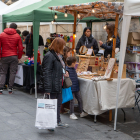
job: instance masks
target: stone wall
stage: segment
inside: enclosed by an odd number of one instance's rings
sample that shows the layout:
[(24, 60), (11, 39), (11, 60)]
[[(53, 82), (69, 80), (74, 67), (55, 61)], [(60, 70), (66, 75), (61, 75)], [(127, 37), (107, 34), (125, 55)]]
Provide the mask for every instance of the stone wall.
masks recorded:
[[(106, 42), (107, 34), (105, 30), (102, 28), (105, 26), (105, 22), (93, 22), (92, 25), (92, 33), (94, 37), (97, 41), (98, 43), (101, 39), (104, 42)], [(56, 25), (56, 33), (65, 35), (72, 36), (73, 32), (73, 25), (71, 24), (60, 24), (60, 26), (58, 25)], [(44, 43), (46, 43), (46, 38), (50, 36), (50, 25), (41, 25), (40, 28), (40, 36), (41, 34), (44, 40)], [(132, 19), (131, 22), (130, 28), (130, 32), (140, 32), (140, 30), (139, 19)], [(82, 24), (79, 24), (77, 27), (77, 31), (76, 36), (77, 34), (76, 41), (76, 45), (78, 41), (79, 40), (83, 33), (83, 29)], [(27, 30), (27, 27), (25, 26), (18, 26), (18, 30), (19, 29), (22, 31)], [(122, 21), (119, 27), (119, 30), (118, 30), (121, 37), (121, 35)], [(29, 28), (28, 26), (29, 31), (31, 30), (29, 25)], [(108, 22), (111, 23), (116, 23), (114, 22)]]
[[(56, 25), (56, 33), (65, 35), (72, 36), (73, 34), (73, 25), (71, 24), (60, 24), (60, 26), (58, 25)], [(41, 25), (40, 28), (40, 34), (43, 38), (45, 44), (46, 42), (46, 40), (49, 36), (50, 38), (50, 25)], [(77, 27), (77, 31), (76, 36), (77, 34), (76, 41), (76, 45), (79, 39), (82, 35), (83, 31), (82, 24), (79, 24)], [(25, 30), (27, 30), (27, 26), (18, 26), (18, 29), (22, 32)], [(28, 26), (28, 30), (31, 31), (31, 26), (32, 25)]]
[[(42, 25), (40, 27), (40, 31), (39, 33), (43, 38), (45, 44), (46, 42), (47, 37), (51, 36), (50, 35), (50, 29), (49, 25)], [(25, 30), (27, 30), (27, 26), (18, 26), (18, 29), (22, 32)], [(28, 26), (28, 30), (30, 33), (31, 29), (31, 25)]]
[[(58, 26), (60, 25), (56, 25), (56, 33), (65, 35), (72, 36), (73, 34), (73, 26), (74, 25), (70, 24), (65, 25), (67, 24), (63, 25), (65, 24), (62, 25)], [(76, 45), (79, 39), (82, 35), (83, 33), (83, 29), (82, 24), (79, 24), (77, 27), (76, 37), (77, 35), (76, 40)]]

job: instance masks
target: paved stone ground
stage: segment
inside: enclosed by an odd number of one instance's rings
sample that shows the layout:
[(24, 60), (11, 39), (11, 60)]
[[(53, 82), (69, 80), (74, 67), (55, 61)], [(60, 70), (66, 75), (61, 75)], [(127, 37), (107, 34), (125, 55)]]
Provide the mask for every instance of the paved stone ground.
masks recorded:
[[(78, 120), (71, 120), (69, 119), (69, 115), (62, 115), (62, 121), (67, 123), (71, 126), (65, 129), (63, 128), (59, 128), (55, 129), (55, 132), (50, 132), (46, 130), (39, 130), (34, 127), (35, 122), (36, 106), (36, 100), (33, 95), (30, 95), (21, 91), (18, 90), (17, 89), (13, 95), (9, 95), (7, 91), (4, 91), (4, 94), (0, 96), (0, 140), (132, 140), (136, 139), (120, 131), (114, 132), (111, 123), (108, 124), (108, 121), (103, 121), (105, 117), (107, 116), (105, 115), (97, 117), (98, 121), (97, 123), (92, 122), (94, 121), (93, 116), (89, 116), (85, 118), (81, 118)], [(131, 127), (127, 128), (131, 130)], [(104, 122), (102, 124), (101, 121), (102, 121)]]

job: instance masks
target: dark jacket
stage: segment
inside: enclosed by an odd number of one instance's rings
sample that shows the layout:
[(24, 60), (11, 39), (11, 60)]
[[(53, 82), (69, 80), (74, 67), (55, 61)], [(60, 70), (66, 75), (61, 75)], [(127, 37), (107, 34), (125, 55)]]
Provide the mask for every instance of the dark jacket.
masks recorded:
[[(107, 42), (101, 46), (104, 50), (105, 49), (104, 56), (106, 59), (107, 57), (110, 53), (111, 58), (112, 56), (112, 52), (113, 44), (113, 40), (109, 42)], [(116, 48), (120, 48), (120, 40), (119, 36), (117, 36), (116, 43)], [(114, 51), (115, 51), (115, 50), (114, 49)]]
[(44, 60), (43, 58), (42, 69), (42, 78), (44, 86), (44, 89), (46, 93), (61, 93), (62, 91), (62, 75), (63, 77), (62, 65), (57, 55), (54, 51), (48, 51), (45, 55)]
[(87, 46), (85, 47), (89, 48), (93, 47), (94, 53), (95, 54), (97, 54), (99, 50), (98, 44), (96, 40), (96, 39), (93, 38), (92, 35), (88, 38), (84, 35), (86, 34), (84, 32), (82, 36), (80, 39), (77, 44), (76, 49), (76, 53), (79, 53), (79, 50), (81, 46)]
[[(33, 36), (30, 32), (29, 36), (28, 34), (25, 40), (26, 48), (26, 55), (30, 57), (34, 56), (33, 55)], [(43, 45), (44, 47), (44, 44), (43, 39), (41, 35), (39, 35), (39, 44), (37, 45), (42, 46)]]
[(70, 72), (69, 73), (69, 76), (72, 82), (72, 87), (71, 88), (72, 92), (78, 92), (79, 90), (79, 83), (77, 75), (75, 68), (70, 67), (66, 66), (66, 71)]
[(17, 34), (16, 30), (11, 28), (6, 28), (0, 35), (0, 58), (2, 57), (17, 56), (18, 56), (18, 60), (19, 59), (22, 57), (23, 49), (22, 41), (20, 36), (18, 35), (20, 34)]

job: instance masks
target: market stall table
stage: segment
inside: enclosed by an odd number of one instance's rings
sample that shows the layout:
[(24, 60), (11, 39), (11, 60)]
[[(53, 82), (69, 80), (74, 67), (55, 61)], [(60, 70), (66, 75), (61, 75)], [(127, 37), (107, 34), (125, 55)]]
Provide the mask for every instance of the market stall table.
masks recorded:
[[(35, 84), (34, 81), (34, 66), (30, 66), (23, 64), (22, 65), (18, 65), (18, 69), (15, 80), (15, 83), (19, 85), (27, 87), (25, 88), (27, 89), (31, 89), (34, 85)], [(41, 65), (38, 65), (37, 67), (37, 71), (36, 75), (37, 77), (37, 81), (41, 80), (40, 79), (40, 77)]]
[[(117, 83), (117, 79), (113, 79), (113, 81), (105, 81), (107, 80), (99, 81), (94, 81), (87, 79), (79, 78), (80, 88), (80, 90), (83, 102), (83, 108), (86, 113), (93, 115), (99, 115), (107, 111), (108, 110), (115, 109), (116, 107), (116, 97)], [(127, 79), (121, 79), (121, 87), (119, 97), (119, 101), (118, 108), (123, 108), (134, 107), (135, 101), (135, 92), (136, 84), (134, 80), (125, 78)]]

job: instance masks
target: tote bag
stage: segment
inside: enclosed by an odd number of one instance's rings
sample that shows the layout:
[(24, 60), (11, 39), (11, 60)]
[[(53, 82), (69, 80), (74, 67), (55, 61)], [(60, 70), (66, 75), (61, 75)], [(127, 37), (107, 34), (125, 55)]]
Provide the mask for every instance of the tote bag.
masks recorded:
[(57, 124), (57, 99), (37, 99), (37, 105), (36, 116), (35, 127), (39, 129), (52, 129), (56, 128)]
[(73, 95), (71, 89), (71, 87), (67, 88), (62, 88), (62, 97), (63, 101), (62, 99), (62, 104), (67, 102), (73, 99)]

